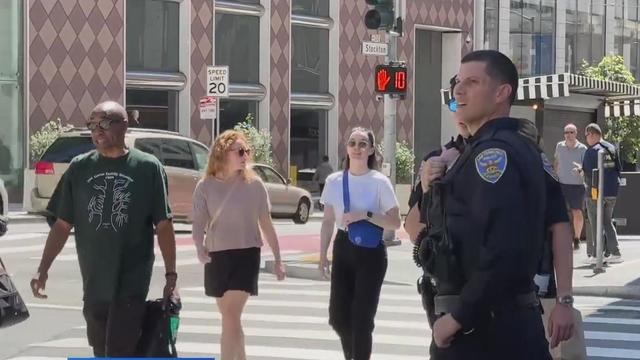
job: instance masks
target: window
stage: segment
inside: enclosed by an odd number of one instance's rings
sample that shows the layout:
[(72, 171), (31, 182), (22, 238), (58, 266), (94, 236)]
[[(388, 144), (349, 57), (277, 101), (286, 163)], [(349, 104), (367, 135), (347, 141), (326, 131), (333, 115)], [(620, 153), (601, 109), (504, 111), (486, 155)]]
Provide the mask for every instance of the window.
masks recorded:
[(327, 154), (327, 145), (328, 141), (327, 126), (327, 112), (324, 110), (314, 110), (292, 109), (291, 112), (291, 164), (297, 166), (299, 170), (317, 167), (322, 157)]
[(593, 64), (599, 62), (604, 56), (605, 41), (604, 37), (605, 9), (604, 0), (591, 0), (591, 21), (590, 25), (591, 33), (591, 57), (590, 62)]
[(555, 23), (555, 0), (512, 0), (510, 14), (511, 19), (510, 38), (512, 58), (521, 76), (540, 75), (554, 73), (554, 45)]
[(130, 127), (135, 127), (176, 131), (178, 128), (178, 91), (156, 90), (139, 90), (129, 89), (126, 91), (127, 105), (127, 112), (138, 110), (138, 118), (130, 122)]
[(237, 124), (245, 121), (248, 115), (251, 114), (253, 126), (257, 126), (257, 120), (256, 116), (258, 108), (258, 105), (256, 101), (237, 100), (220, 100), (220, 116), (221, 120), (220, 125), (220, 132), (233, 128)]
[(291, 84), (293, 92), (324, 93), (328, 92), (329, 36), (329, 31), (324, 29), (311, 28), (299, 26), (293, 26), (292, 33), (292, 75)]
[(127, 19), (126, 28), (126, 44), (127, 70), (141, 70), (175, 72), (179, 71), (179, 3), (174, 1), (148, 0), (126, 1), (126, 15)]
[(254, 168), (258, 173), (261, 177), (263, 181), (268, 183), (281, 185), (285, 184), (284, 180), (283, 179), (280, 175), (270, 168), (261, 166), (258, 166)]
[(209, 153), (208, 149), (200, 145), (194, 143), (190, 143), (192, 153), (193, 153), (195, 160), (196, 169), (202, 172), (204, 172), (207, 166)]
[(625, 0), (616, 0), (614, 5), (615, 9), (615, 22), (614, 45), (614, 51), (615, 53), (624, 57), (625, 51), (624, 52), (625, 38), (625, 27), (624, 10), (624, 6)]
[(78, 136), (68, 137), (64, 136), (57, 139), (49, 146), (40, 159), (43, 161), (55, 163), (70, 163), (72, 159), (78, 155), (80, 155), (95, 149), (95, 147), (90, 136)]
[(162, 148), (163, 164), (167, 166), (189, 169), (196, 169), (190, 147), (188, 142), (184, 140), (172, 139), (164, 139)]
[(215, 43), (215, 60), (217, 65), (228, 65), (230, 72), (230, 82), (235, 83), (259, 83), (259, 23), (260, 19), (258, 17), (217, 13), (216, 18)]
[(162, 150), (162, 139), (158, 138), (150, 138), (148, 139), (137, 139), (135, 142), (134, 147), (141, 151), (153, 155), (160, 161), (163, 163)]
[(484, 35), (484, 49), (492, 49), (497, 50), (499, 45), (498, 46), (499, 23), (499, 0), (486, 0), (485, 3)]
[(292, 0), (292, 14), (299, 15), (311, 16), (320, 17), (329, 17), (329, 0)]

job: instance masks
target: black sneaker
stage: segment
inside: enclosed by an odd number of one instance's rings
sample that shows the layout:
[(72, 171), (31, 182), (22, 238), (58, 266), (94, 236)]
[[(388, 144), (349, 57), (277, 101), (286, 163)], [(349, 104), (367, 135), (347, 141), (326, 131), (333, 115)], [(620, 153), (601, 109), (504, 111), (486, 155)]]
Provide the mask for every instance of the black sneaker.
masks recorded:
[(573, 244), (573, 249), (575, 250), (579, 250), (580, 248), (580, 240), (578, 239), (574, 239)]

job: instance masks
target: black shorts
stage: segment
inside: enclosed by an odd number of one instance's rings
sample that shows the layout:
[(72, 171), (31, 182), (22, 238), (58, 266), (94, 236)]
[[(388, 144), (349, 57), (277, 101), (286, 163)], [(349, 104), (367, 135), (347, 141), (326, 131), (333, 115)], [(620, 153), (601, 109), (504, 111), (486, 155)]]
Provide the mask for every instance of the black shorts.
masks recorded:
[(585, 196), (585, 187), (582, 185), (577, 185), (561, 184), (562, 192), (568, 205), (570, 209), (575, 210), (582, 210), (583, 208)]
[(224, 250), (210, 253), (211, 262), (205, 265), (204, 272), (204, 279), (205, 295), (213, 297), (222, 297), (227, 290), (237, 290), (244, 291), (254, 296), (258, 294), (258, 279), (260, 264), (260, 248), (256, 247), (251, 248)]

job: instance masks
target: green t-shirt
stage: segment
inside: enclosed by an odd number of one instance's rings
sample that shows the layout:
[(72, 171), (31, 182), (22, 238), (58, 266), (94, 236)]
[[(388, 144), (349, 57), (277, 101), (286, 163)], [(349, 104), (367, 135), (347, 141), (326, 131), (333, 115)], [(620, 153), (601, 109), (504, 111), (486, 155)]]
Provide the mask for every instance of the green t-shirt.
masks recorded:
[(118, 158), (103, 157), (95, 150), (77, 157), (72, 162), (60, 181), (47, 207), (56, 217), (74, 225), (76, 246), (83, 281), (84, 301), (95, 302), (107, 302), (126, 297), (145, 299), (148, 293), (154, 259), (154, 224), (172, 217), (168, 202), (166, 174), (160, 162), (153, 156), (132, 148), (128, 153)]

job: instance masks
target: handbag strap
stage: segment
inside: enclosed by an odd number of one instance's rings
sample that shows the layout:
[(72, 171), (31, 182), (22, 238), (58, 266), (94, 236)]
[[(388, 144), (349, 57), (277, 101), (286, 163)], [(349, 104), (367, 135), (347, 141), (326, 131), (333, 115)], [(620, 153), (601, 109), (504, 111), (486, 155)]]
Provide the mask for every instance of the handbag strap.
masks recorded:
[(344, 213), (349, 213), (350, 211), (350, 198), (349, 194), (348, 175), (348, 171), (346, 168), (343, 173), (342, 186), (343, 184), (343, 197)]

